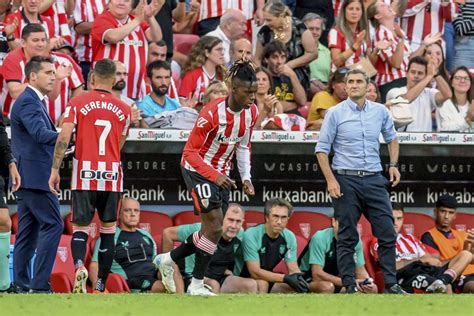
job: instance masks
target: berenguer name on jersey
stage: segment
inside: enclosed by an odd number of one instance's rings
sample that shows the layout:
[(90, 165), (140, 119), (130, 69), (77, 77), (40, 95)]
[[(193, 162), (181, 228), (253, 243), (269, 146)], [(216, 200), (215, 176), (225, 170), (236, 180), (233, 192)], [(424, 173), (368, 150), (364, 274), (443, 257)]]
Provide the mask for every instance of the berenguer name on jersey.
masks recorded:
[(81, 113), (85, 116), (91, 111), (95, 109), (103, 109), (111, 111), (116, 114), (120, 121), (121, 121), (125, 120), (125, 116), (121, 109), (117, 106), (112, 103), (105, 101), (92, 101), (85, 105), (80, 110)]

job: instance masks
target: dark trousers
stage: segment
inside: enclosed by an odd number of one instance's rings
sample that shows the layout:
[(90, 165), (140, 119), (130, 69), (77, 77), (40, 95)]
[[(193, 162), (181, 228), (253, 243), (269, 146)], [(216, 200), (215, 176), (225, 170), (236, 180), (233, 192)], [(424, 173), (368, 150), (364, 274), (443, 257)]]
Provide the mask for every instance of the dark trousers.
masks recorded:
[[(56, 256), (57, 250), (63, 230), (63, 223), (60, 213), (60, 207), (58, 197), (50, 192), (38, 190), (26, 189), (22, 189), (17, 192), (18, 214), (19, 218), (18, 229), (14, 250), (14, 280), (15, 284), (25, 290), (50, 290), (50, 278)], [(28, 269), (29, 263), (35, 251), (36, 248), (36, 256), (33, 273), (33, 277), (30, 281), (30, 275)]]
[(387, 188), (388, 184), (388, 180), (380, 174), (376, 175), (363, 177), (340, 175), (336, 174), (336, 178), (340, 186), (343, 196), (337, 199), (333, 199), (334, 215), (339, 223), (338, 241), (336, 247), (338, 267), (342, 280), (343, 286), (355, 285), (355, 262), (354, 258), (355, 248), (358, 242), (359, 238), (357, 227), (361, 214), (364, 214), (371, 224), (372, 229), (374, 236), (378, 238), (378, 251), (381, 268), (384, 274), (384, 280), (386, 285), (396, 283), (395, 248), (396, 236), (390, 202)]

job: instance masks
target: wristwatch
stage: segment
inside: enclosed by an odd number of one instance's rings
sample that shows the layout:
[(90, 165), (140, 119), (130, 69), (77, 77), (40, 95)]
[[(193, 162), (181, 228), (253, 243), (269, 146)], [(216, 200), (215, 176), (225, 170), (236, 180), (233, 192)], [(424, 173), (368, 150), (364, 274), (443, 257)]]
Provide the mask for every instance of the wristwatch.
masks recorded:
[(389, 163), (389, 167), (393, 167), (398, 168), (399, 166), (399, 164), (396, 160), (395, 162), (391, 162)]

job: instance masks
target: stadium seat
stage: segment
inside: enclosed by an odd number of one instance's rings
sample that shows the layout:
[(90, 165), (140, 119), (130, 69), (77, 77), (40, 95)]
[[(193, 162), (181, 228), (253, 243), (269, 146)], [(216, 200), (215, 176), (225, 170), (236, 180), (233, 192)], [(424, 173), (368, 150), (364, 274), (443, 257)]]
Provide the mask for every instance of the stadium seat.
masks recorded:
[[(305, 238), (301, 237), (302, 236), (295, 235), (297, 244), (297, 258), (299, 258), (299, 257), (305, 248), (307, 246), (308, 242)], [(286, 264), (284, 260), (281, 260), (277, 266), (276, 265), (272, 272), (278, 273), (287, 274), (288, 270)]]
[(139, 228), (144, 229), (152, 235), (158, 234), (162, 234), (162, 231), (167, 227), (173, 226), (173, 222), (171, 218), (166, 214), (158, 212), (152, 211), (142, 210), (140, 213), (140, 219)]
[(130, 293), (131, 291), (128, 285), (125, 280), (121, 275), (113, 273), (110, 273), (108, 277), (106, 284), (106, 288), (109, 292), (110, 293), (121, 293), (126, 292)]
[(372, 231), (370, 222), (366, 219), (364, 215), (362, 215), (358, 223), (357, 228), (357, 229), (361, 238), (365, 236), (372, 236)]
[(156, 234), (152, 236), (156, 244), (157, 248), (157, 254), (161, 253), (162, 245), (162, 235), (160, 234)]
[(364, 256), (365, 266), (368, 273), (374, 280), (377, 286), (379, 293), (382, 293), (384, 288), (383, 274), (375, 260), (370, 251), (370, 245), (373, 238), (372, 236), (364, 236), (361, 238), (362, 242)]
[(404, 233), (411, 234), (418, 238), (420, 238), (423, 233), (428, 230), (435, 226), (435, 222), (432, 217), (425, 214), (415, 213), (411, 213), (405, 212), (404, 216), (404, 220), (403, 229)]
[(57, 251), (54, 266), (52, 272), (54, 274), (56, 274), (54, 278), (51, 278), (51, 284), (54, 292), (65, 293), (68, 289), (72, 289), (73, 282), (75, 275), (74, 264), (70, 245), (71, 243), (72, 236), (68, 235), (62, 235), (60, 241)]
[(11, 226), (12, 234), (16, 234), (18, 230), (18, 213), (14, 213), (11, 217), (12, 227)]
[[(100, 222), (97, 211), (95, 213), (92, 222), (90, 226), (90, 233), (89, 237), (95, 238), (99, 236)], [(70, 212), (66, 217), (64, 221), (64, 225), (65, 229), (64, 228), (64, 233), (68, 235), (72, 235), (73, 232), (71, 220), (72, 218), (72, 212)]]
[(456, 230), (466, 231), (469, 229), (474, 229), (474, 214), (462, 213), (458, 212), (456, 215), (456, 218), (453, 223), (453, 228), (458, 229)]
[(198, 41), (200, 37), (194, 34), (174, 34), (173, 36), (174, 50), (175, 50), (185, 55), (189, 55), (190, 52), (193, 45)]
[(287, 228), (297, 235), (302, 237), (309, 241), (314, 234), (319, 230), (324, 229), (331, 226), (331, 221), (329, 217), (323, 214), (319, 213), (304, 211), (295, 211), (290, 218), (288, 223)]
[(194, 214), (194, 211), (184, 211), (177, 214), (173, 217), (173, 226), (176, 226), (188, 224), (192, 224), (198, 222), (200, 222), (200, 218), (199, 216)]
[(244, 230), (250, 227), (255, 226), (259, 224), (264, 223), (264, 215), (263, 211), (262, 211), (249, 210), (245, 211), (245, 220), (243, 226)]

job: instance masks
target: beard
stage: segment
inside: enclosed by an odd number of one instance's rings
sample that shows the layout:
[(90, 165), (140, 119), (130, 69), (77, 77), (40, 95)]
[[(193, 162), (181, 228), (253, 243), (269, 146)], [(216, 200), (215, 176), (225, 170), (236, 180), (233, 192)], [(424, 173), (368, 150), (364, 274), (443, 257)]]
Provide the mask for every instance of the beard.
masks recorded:
[(126, 86), (126, 82), (123, 80), (119, 80), (121, 81), (116, 82), (114, 86), (113, 85), (112, 89), (118, 91), (122, 91)]
[(164, 85), (158, 86), (153, 85), (155, 84), (151, 84), (153, 93), (157, 95), (158, 96), (163, 96), (167, 94), (169, 89), (169, 86)]

